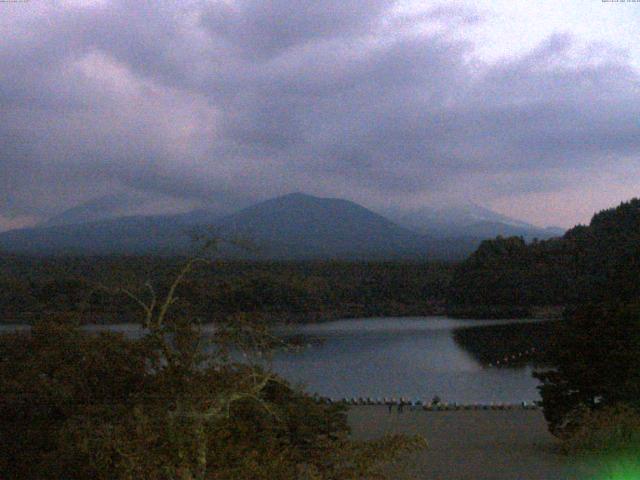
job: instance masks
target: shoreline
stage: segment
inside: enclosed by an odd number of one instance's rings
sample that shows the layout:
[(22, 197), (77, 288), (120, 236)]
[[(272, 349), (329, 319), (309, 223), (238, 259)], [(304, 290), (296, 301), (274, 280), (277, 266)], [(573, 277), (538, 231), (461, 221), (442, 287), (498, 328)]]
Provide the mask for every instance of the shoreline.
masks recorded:
[[(320, 324), (342, 320), (359, 320), (387, 318), (445, 317), (454, 320), (466, 320), (471, 325), (476, 321), (490, 320), (517, 321), (530, 320), (534, 321), (553, 320), (560, 320), (560, 316), (547, 314), (538, 310), (533, 315), (512, 317), (504, 316), (499, 317), (485, 316), (458, 316), (439, 309), (432, 310), (419, 310), (381, 311), (377, 310), (365, 311), (340, 311), (296, 313), (288, 312), (236, 312), (243, 314), (254, 315), (272, 326), (302, 325), (309, 324)], [(38, 317), (70, 312), (61, 312), (51, 311), (39, 313), (31, 312), (17, 316), (10, 316), (0, 320), (0, 325), (32, 325)], [(123, 325), (140, 323), (134, 318), (125, 318), (121, 320), (115, 320), (94, 314), (90, 320), (81, 321), (80, 325)], [(205, 325), (216, 323), (219, 319), (234, 315), (234, 313), (218, 314), (215, 318), (201, 323)], [(90, 312), (86, 317), (91, 317)]]
[[(292, 325), (319, 324), (339, 320), (344, 320), (370, 318), (393, 317), (401, 318), (416, 317), (446, 316), (444, 309), (415, 309), (405, 308), (396, 310), (392, 309), (366, 309), (339, 309), (326, 311), (292, 312), (257, 311), (223, 312), (210, 316), (208, 320), (201, 323), (205, 325), (211, 324), (237, 314), (251, 315), (263, 320), (272, 325)], [(135, 314), (125, 313), (122, 319), (113, 319), (111, 315), (98, 314), (89, 312), (62, 312), (51, 311), (47, 312), (29, 312), (18, 315), (5, 316), (5, 320), (0, 320), (0, 324), (18, 324), (31, 325), (38, 317), (50, 315), (76, 313), (84, 318), (81, 325), (113, 325), (137, 323)], [(199, 317), (196, 313), (193, 317)]]

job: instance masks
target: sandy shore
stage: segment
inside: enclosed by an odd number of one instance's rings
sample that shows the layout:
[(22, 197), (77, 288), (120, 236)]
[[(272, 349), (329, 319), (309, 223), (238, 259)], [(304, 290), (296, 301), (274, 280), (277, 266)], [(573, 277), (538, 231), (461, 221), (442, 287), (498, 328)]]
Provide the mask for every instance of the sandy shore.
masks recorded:
[(555, 439), (549, 434), (541, 411), (536, 410), (478, 411), (456, 411), (428, 412), (420, 410), (389, 414), (385, 406), (354, 406), (349, 410), (349, 420), (355, 439), (371, 439), (386, 433), (422, 434), (430, 445), (424, 452), (408, 455), (402, 462), (407, 465), (407, 478), (438, 480), (583, 480), (592, 478), (595, 473), (584, 463), (569, 464), (567, 459), (554, 451)]

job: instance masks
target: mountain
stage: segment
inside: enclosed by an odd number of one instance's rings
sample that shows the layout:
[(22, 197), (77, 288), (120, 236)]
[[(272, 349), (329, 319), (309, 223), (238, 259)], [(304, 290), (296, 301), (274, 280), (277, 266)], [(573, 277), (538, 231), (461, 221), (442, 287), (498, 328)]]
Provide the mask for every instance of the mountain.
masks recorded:
[(415, 256), (425, 249), (426, 241), (424, 237), (397, 225), (385, 218), (355, 203), (343, 199), (321, 198), (299, 193), (295, 193), (272, 199), (244, 209), (217, 222), (218, 230), (226, 237), (238, 236), (248, 238), (259, 244), (259, 251), (261, 255), (278, 258), (363, 257), (378, 256), (382, 257)]
[(542, 228), (514, 219), (473, 203), (436, 208), (425, 207), (401, 216), (397, 223), (421, 233), (427, 233), (437, 238), (445, 238), (472, 237), (480, 239), (487, 239), (499, 236), (521, 236), (528, 240), (536, 238), (545, 239), (564, 234), (564, 230), (556, 228)]
[(169, 215), (141, 215), (101, 219), (100, 215), (111, 216), (129, 202), (127, 198), (102, 197), (69, 210), (38, 227), (0, 233), (0, 250), (17, 253), (40, 254), (156, 254), (167, 255), (187, 253), (192, 246), (190, 232), (207, 233), (213, 231), (222, 238), (248, 240), (254, 247), (248, 250), (226, 245), (221, 248), (220, 255), (230, 257), (273, 259), (462, 259), (472, 252), (484, 238), (521, 236), (527, 239), (552, 237), (558, 232), (538, 228), (474, 205), (435, 209), (425, 209), (402, 218), (402, 225), (353, 202), (341, 199), (316, 197), (300, 193), (294, 193), (264, 201), (230, 214), (221, 216), (219, 211), (201, 210)]
[[(317, 197), (296, 193), (265, 201), (220, 218), (213, 212), (199, 210), (177, 215), (133, 216), (91, 222), (46, 226), (0, 233), (0, 250), (16, 253), (42, 254), (167, 254), (186, 253), (191, 245), (188, 231), (207, 232), (213, 229), (218, 236), (229, 239), (247, 239), (255, 246), (249, 251), (227, 246), (222, 249), (222, 255), (247, 258), (280, 259), (303, 259), (326, 258), (345, 259), (438, 258), (442, 259), (461, 258), (477, 247), (477, 241), (470, 239), (454, 242), (436, 240), (405, 228), (355, 203), (346, 200)], [(75, 220), (84, 218), (76, 215)]]

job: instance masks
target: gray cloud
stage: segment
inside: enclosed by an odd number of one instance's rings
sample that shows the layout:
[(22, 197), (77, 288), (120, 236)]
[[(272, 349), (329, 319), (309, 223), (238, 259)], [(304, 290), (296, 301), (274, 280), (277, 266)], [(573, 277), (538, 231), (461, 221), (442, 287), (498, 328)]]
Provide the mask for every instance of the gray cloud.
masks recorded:
[(202, 18), (202, 23), (213, 35), (222, 37), (231, 47), (253, 59), (262, 59), (280, 54), (285, 50), (307, 44), (316, 40), (325, 40), (329, 38), (346, 38), (366, 34), (375, 27), (384, 12), (393, 2), (389, 0), (365, 0), (359, 1), (325, 0), (321, 2), (310, 0), (300, 0), (293, 4), (287, 0), (274, 0), (265, 2), (260, 0), (241, 0), (233, 4), (217, 2), (207, 8)]
[(378, 0), (187, 2), (129, 2), (114, 0), (87, 7), (44, 8), (16, 18), (16, 28), (0, 48), (0, 215), (46, 215), (117, 187), (206, 204), (227, 197), (237, 204), (295, 190), (351, 198), (372, 206), (398, 207), (430, 195), (456, 196), (460, 190), (477, 189), (476, 200), (485, 201), (518, 193), (556, 191), (566, 187), (567, 173), (638, 155), (640, 148), (640, 78), (621, 55), (603, 53), (598, 63), (574, 58), (575, 39), (567, 34), (554, 36), (525, 55), (488, 65), (475, 58), (473, 43), (459, 34), (461, 29), (483, 22), (479, 13), (451, 4), (434, 3), (433, 8), (417, 15), (396, 12), (394, 2)]

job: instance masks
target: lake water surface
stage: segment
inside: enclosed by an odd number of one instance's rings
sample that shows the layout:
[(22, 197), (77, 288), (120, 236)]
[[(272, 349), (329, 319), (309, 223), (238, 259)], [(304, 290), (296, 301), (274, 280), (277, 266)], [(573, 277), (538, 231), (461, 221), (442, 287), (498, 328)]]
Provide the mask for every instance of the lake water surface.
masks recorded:
[(533, 366), (525, 364), (519, 368), (495, 368), (482, 364), (454, 340), (455, 329), (469, 327), (481, 329), (491, 325), (513, 323), (515, 328), (524, 321), (496, 321), (456, 320), (443, 317), (353, 319), (283, 328), (280, 333), (308, 336), (311, 345), (298, 352), (277, 354), (273, 361), (273, 368), (287, 379), (306, 385), (308, 391), (331, 397), (401, 397), (429, 400), (436, 394), (444, 401), (464, 403), (515, 402), (538, 400), (539, 396), (537, 389), (538, 381), (531, 376)]
[[(276, 353), (272, 361), (273, 369), (291, 382), (304, 385), (307, 391), (334, 398), (351, 397), (390, 397), (429, 400), (437, 394), (443, 401), (465, 403), (516, 402), (536, 400), (540, 398), (536, 388), (538, 381), (531, 377), (533, 366), (527, 363), (517, 368), (494, 368), (482, 363), (471, 353), (454, 340), (454, 333), (461, 328), (486, 329), (498, 324), (513, 324), (514, 330), (521, 324), (533, 321), (500, 321), (456, 320), (444, 317), (352, 319), (305, 325), (279, 326), (274, 333), (283, 336), (303, 336), (306, 346), (295, 352), (289, 351)], [(91, 326), (91, 330), (118, 330), (134, 336), (140, 332), (136, 325), (114, 325), (110, 326)], [(0, 331), (16, 328), (11, 326), (1, 326)]]

